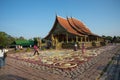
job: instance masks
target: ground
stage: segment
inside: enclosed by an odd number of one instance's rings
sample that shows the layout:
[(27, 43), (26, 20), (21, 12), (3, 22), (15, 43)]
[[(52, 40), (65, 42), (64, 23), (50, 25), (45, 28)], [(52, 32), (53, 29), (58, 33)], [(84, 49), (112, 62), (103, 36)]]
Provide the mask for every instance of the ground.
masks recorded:
[[(102, 53), (85, 62), (78, 65), (76, 67), (69, 70), (60, 69), (52, 67), (48, 67), (40, 65), (30, 63), (23, 61), (18, 60), (20, 59), (13, 58), (8, 56), (6, 60), (6, 66), (5, 66), (1, 69), (0, 70), (0, 80), (100, 80), (105, 80), (104, 76), (103, 78), (105, 72), (107, 72), (107, 70), (104, 70), (109, 67), (108, 63), (112, 62), (111, 65), (115, 62), (120, 63), (119, 59), (120, 53), (120, 46), (115, 46), (117, 45), (112, 46), (112, 47), (109, 45), (110, 46), (102, 47)], [(114, 80), (115, 79), (117, 80), (120, 77), (118, 77), (119, 75), (120, 72), (116, 72), (118, 78), (116, 78), (112, 79)], [(116, 68), (119, 70), (119, 64)], [(117, 76), (115, 75), (112, 75), (112, 78)], [(115, 57), (115, 60), (112, 59)], [(100, 47), (98, 50), (101, 49)], [(109, 76), (108, 74), (107, 77)], [(117, 57), (116, 55), (117, 53)], [(109, 78), (108, 80), (110, 80)], [(109, 72), (109, 69), (108, 70)]]

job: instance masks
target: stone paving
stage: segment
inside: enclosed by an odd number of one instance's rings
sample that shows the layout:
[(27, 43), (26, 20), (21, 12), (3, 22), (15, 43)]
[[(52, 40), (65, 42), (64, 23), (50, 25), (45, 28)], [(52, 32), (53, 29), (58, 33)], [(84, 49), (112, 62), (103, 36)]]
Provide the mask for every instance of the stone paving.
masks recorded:
[[(23, 61), (20, 61), (13, 58), (8, 57), (6, 61), (7, 64), (6, 65), (4, 68), (0, 69), (0, 80), (96, 80), (101, 78), (101, 74), (108, 63), (108, 61), (109, 63), (114, 55), (115, 57), (115, 55), (118, 51), (119, 49), (120, 51), (120, 46), (115, 46), (111, 48), (106, 50), (105, 52), (105, 49), (102, 53), (95, 57), (90, 59), (90, 60), (87, 61), (82, 63), (74, 68), (68, 69), (61, 69), (53, 67), (49, 67), (36, 64), (31, 64), (27, 62)], [(105, 46), (108, 47), (110, 46)], [(104, 46), (103, 48), (105, 48)]]
[(30, 67), (29, 67), (25, 65), (20, 64), (9, 58), (7, 58), (7, 62), (6, 66), (2, 69), (0, 71), (0, 80), (65, 80), (63, 79), (68, 80), (70, 80), (68, 78), (64, 77), (54, 74), (53, 74), (43, 71)]
[(101, 77), (100, 80), (120, 80), (120, 49), (117, 53), (116, 55), (115, 53), (115, 55), (112, 59), (108, 67), (104, 73)]

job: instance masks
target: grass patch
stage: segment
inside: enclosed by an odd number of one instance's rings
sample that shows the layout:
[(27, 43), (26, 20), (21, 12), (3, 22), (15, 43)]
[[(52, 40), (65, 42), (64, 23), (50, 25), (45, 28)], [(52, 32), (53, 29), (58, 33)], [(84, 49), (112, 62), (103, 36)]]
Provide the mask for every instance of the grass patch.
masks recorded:
[(32, 49), (28, 48), (27, 47), (26, 52), (30, 52), (31, 50)]

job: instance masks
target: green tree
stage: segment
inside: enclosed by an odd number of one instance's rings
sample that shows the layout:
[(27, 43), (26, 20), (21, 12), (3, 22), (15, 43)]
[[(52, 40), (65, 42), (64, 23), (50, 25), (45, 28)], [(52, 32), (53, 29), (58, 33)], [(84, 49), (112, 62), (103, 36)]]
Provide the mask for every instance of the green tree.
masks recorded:
[(102, 37), (106, 40), (109, 40), (107, 41), (112, 42), (113, 38), (112, 36), (107, 36), (103, 35)]
[(6, 39), (7, 41), (6, 33), (4, 32), (0, 32), (0, 46), (4, 46), (4, 48), (7, 44)]
[(22, 36), (17, 39), (21, 40), (27, 40)]
[(35, 37), (34, 40), (34, 44), (37, 45), (38, 43), (37, 39), (39, 38)]
[(117, 41), (117, 37), (115, 35), (112, 40), (112, 42), (116, 43)]
[(106, 36), (106, 38), (104, 39), (111, 41), (112, 41), (113, 38), (110, 36)]
[(102, 35), (102, 38), (106, 38), (106, 36), (104, 35)]
[(0, 32), (0, 46), (6, 47), (10, 45), (15, 39), (11, 36), (4, 32)]

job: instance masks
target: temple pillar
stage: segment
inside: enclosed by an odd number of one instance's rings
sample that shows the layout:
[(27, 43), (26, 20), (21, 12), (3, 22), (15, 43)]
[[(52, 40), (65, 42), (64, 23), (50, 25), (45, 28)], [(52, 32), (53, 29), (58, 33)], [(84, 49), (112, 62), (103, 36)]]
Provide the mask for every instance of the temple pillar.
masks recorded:
[(78, 36), (76, 36), (76, 42), (78, 42)]
[(68, 44), (68, 33), (66, 33), (66, 40)]
[(72, 44), (74, 42), (74, 38), (72, 36)]
[(100, 38), (101, 43), (102, 42), (102, 38)]
[(55, 38), (55, 48), (58, 49), (58, 40), (59, 39)]
[(51, 37), (52, 41), (52, 45), (55, 46), (55, 39), (52, 33)]
[(98, 43), (99, 39), (97, 36), (97, 41)]
[(79, 37), (81, 38), (81, 42), (83, 42), (83, 37)]
[(88, 38), (88, 42), (90, 42), (89, 37)]
[(87, 40), (86, 41), (87, 36), (85, 34), (84, 39), (85, 37), (85, 43)]

